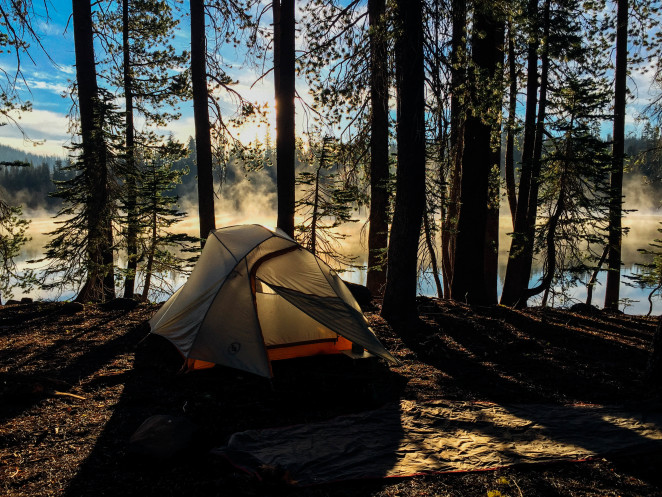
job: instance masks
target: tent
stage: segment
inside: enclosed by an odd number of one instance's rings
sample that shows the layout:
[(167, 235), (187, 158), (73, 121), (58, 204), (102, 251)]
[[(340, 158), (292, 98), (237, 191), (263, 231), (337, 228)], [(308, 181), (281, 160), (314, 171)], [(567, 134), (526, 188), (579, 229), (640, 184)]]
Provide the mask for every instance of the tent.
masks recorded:
[(211, 231), (200, 257), (189, 279), (160, 309), (150, 320), (151, 331), (170, 340), (187, 360), (188, 368), (198, 369), (220, 364), (268, 377), (272, 376), (271, 361), (281, 359), (319, 354), (337, 353), (351, 349), (353, 343), (390, 362), (397, 362), (381, 344), (370, 329), (355, 299), (337, 274), (327, 265), (280, 230), (273, 231), (260, 225), (239, 225)]

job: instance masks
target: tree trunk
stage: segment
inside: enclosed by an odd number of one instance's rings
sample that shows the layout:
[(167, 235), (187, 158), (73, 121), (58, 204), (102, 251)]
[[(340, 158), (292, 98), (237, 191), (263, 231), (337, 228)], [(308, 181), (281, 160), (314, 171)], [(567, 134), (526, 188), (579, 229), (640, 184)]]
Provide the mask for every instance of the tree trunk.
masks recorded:
[[(479, 109), (484, 108), (485, 102), (479, 103), (479, 86), (493, 82), (497, 65), (495, 49), (500, 43), (499, 38), (503, 38), (503, 31), (490, 6), (477, 3), (474, 18), (476, 36), (472, 38), (472, 61), (478, 73), (472, 75), (468, 82), (470, 103), (464, 128), (464, 149), (462, 160), (461, 198), (456, 242), (451, 296), (454, 300), (477, 304), (490, 304), (490, 299), (487, 292), (488, 285), (486, 277), (485, 254), (490, 175), (492, 168), (492, 155), (491, 139), (494, 126), (484, 120)], [(501, 107), (500, 100), (486, 104)]]
[(94, 51), (94, 46), (91, 5), (89, 0), (73, 0), (73, 16), (77, 87), (81, 125), (82, 155), (85, 183), (90, 200), (86, 206), (88, 275), (87, 279), (76, 300), (81, 301), (95, 301), (114, 298), (114, 286), (112, 232), (111, 225), (112, 219), (106, 147), (103, 135), (104, 110), (99, 99)]
[(123, 69), (125, 102), (125, 163), (125, 176), (127, 195), (126, 207), (127, 213), (127, 272), (124, 285), (124, 298), (133, 298), (138, 258), (137, 249), (138, 224), (137, 213), (137, 190), (136, 184), (135, 143), (133, 107), (133, 83), (131, 67), (129, 30), (129, 0), (122, 0)]
[(428, 252), (430, 256), (430, 263), (438, 298), (443, 298), (443, 290), (439, 274), (436, 254), (434, 244), (434, 238), (432, 233), (428, 216), (431, 214), (425, 211), (423, 217), (425, 240)]
[(517, 198), (515, 182), (514, 155), (514, 144), (517, 104), (517, 76), (515, 54), (515, 48), (512, 18), (508, 24), (508, 48), (509, 82), (509, 108), (505, 158), (505, 175), (507, 196), (511, 215), (513, 228), (514, 228), (517, 205)]
[(466, 0), (453, 0), (452, 7), (452, 24), (451, 57), (453, 64), (451, 70), (451, 94), (450, 121), (451, 167), (449, 185), (447, 212), (442, 224), (442, 272), (445, 297), (450, 298), (453, 276), (457, 223), (460, 206), (460, 196), (462, 173), (461, 167), (464, 144), (464, 104), (461, 94), (461, 85), (465, 82), (466, 74), (464, 61), (466, 48), (465, 31), (467, 13), (466, 6)]
[(396, 0), (396, 19), (399, 35), (396, 41), (397, 132), (398, 160), (395, 207), (388, 249), (388, 261), (387, 278), (381, 315), (390, 322), (402, 322), (416, 317), (417, 260), (418, 246), (425, 203), (425, 114), (422, 0)]
[(522, 291), (527, 287), (529, 274), (525, 274), (523, 266), (523, 255), (525, 247), (528, 217), (528, 202), (531, 184), (532, 167), (535, 137), (538, 81), (537, 69), (539, 40), (537, 19), (538, 15), (538, 0), (528, 0), (527, 15), (533, 25), (528, 47), (527, 66), (527, 89), (524, 131), (524, 138), (515, 223), (501, 299), (501, 304), (511, 306), (521, 304)]
[(606, 259), (608, 252), (609, 247), (606, 245), (597, 266), (593, 272), (589, 281), (587, 285), (587, 292), (586, 305), (592, 305), (592, 301), (593, 291), (599, 272)]
[(294, 237), (295, 187), (295, 106), (294, 102), (295, 94), (295, 0), (282, 0), (273, 2), (274, 11), (279, 10), (273, 16), (279, 20), (278, 26), (274, 28), (277, 34), (276, 39), (274, 61), (278, 63), (276, 89), (276, 128), (277, 184), (278, 205), (277, 226), (290, 236)]
[(624, 135), (627, 82), (627, 62), (628, 50), (627, 46), (628, 14), (628, 0), (617, 0), (617, 23), (616, 48), (614, 122), (613, 129), (613, 156), (610, 191), (609, 227), (608, 243), (609, 247), (608, 260), (608, 269), (604, 308), (618, 310), (620, 284), (622, 229), (621, 230), (623, 169), (625, 151), (624, 146)]
[[(532, 268), (538, 200), (544, 131), (546, 115), (549, 62), (549, 45), (548, 41), (550, 26), (550, 0), (546, 0), (544, 9), (543, 22), (543, 48), (541, 58), (541, 67), (540, 88), (533, 159), (532, 163), (531, 182), (527, 212), (527, 227), (523, 257), (523, 267), (522, 271), (526, 278), (522, 291), (529, 294), (527, 290)], [(526, 298), (519, 298), (523, 306), (527, 305)]]
[(368, 9), (370, 32), (370, 76), (371, 120), (370, 155), (370, 199), (368, 248), (367, 286), (374, 295), (381, 295), (386, 281), (385, 257), (388, 244), (389, 176), (389, 147), (388, 143), (389, 123), (388, 111), (389, 83), (387, 61), (387, 41), (384, 34), (385, 28), (384, 24), (385, 0), (368, 0)]
[(316, 172), (314, 197), (311, 224), (310, 251), (316, 256), (316, 249), (317, 227), (318, 220), (319, 198), (320, 177), (320, 173), (324, 163), (324, 149), (323, 147), (322, 156)]
[(191, 36), (191, 69), (195, 130), (197, 176), (198, 174), (198, 192), (200, 235), (203, 245), (210, 232), (216, 228), (215, 221), (213, 177), (213, 170), (208, 101), (208, 94), (206, 64), (206, 46), (204, 0), (190, 0)]
[[(488, 192), (488, 201), (485, 240), (484, 255), (485, 278), (487, 302), (495, 306), (498, 302), (498, 263), (499, 241), (499, 215), (500, 193), (501, 151), (501, 112), (493, 124), (491, 132), (490, 173)], [(490, 69), (492, 75), (496, 77), (496, 69), (504, 65), (504, 45), (505, 25), (503, 21), (498, 20), (495, 27), (495, 42), (492, 48), (493, 65)], [(503, 98), (502, 80), (500, 79), (494, 83), (499, 85), (498, 92), (499, 98), (498, 105), (500, 109)]]
[(662, 316), (658, 322), (658, 324), (654, 336), (652, 344), (652, 350), (647, 367), (647, 376), (648, 384), (654, 389), (659, 392), (662, 391)]

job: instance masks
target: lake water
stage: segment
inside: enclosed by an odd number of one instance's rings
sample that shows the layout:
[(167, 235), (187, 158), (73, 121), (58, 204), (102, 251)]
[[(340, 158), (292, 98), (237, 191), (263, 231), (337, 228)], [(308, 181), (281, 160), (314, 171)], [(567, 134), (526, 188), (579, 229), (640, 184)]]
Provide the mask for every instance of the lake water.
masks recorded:
[[(628, 286), (626, 276), (638, 272), (636, 264), (645, 261), (638, 249), (648, 248), (648, 244), (661, 235), (656, 231), (662, 220), (662, 212), (649, 214), (633, 214), (624, 218), (623, 225), (631, 228), (623, 240), (623, 265), (620, 296), (628, 305), (620, 307), (630, 314), (646, 314), (649, 308), (648, 297), (649, 289), (641, 289)], [(53, 218), (41, 214), (33, 216), (29, 231), (32, 240), (25, 248), (18, 261), (20, 267), (26, 267), (26, 261), (41, 258), (43, 251), (43, 247), (49, 238), (45, 233), (54, 230)], [(357, 257), (356, 261), (358, 265), (366, 265), (365, 232), (361, 230), (364, 224), (360, 222), (347, 225), (345, 231), (349, 236), (342, 245), (346, 253)], [(217, 227), (246, 223), (255, 223), (273, 226), (276, 218), (268, 212), (247, 214), (240, 212), (230, 213), (226, 212), (217, 216)], [(499, 276), (498, 287), (500, 293), (505, 274), (510, 238), (507, 233), (512, 231), (509, 217), (502, 216), (500, 224)], [(73, 298), (75, 294), (72, 289), (58, 294), (35, 289), (25, 294), (15, 293), (14, 298), (26, 296), (36, 299), (53, 300), (64, 300)], [(579, 301), (585, 301), (586, 295), (585, 284), (568, 290), (569, 302), (558, 299), (548, 301), (550, 305), (566, 305)], [(604, 284), (607, 274), (603, 271), (599, 276), (593, 295), (593, 303), (601, 307), (604, 301)], [(429, 275), (419, 280), (419, 293), (428, 296), (436, 296), (433, 278)], [(345, 272), (342, 277), (355, 283), (365, 283), (365, 270), (358, 269), (351, 272)], [(180, 230), (195, 234), (197, 230), (197, 217), (189, 217), (178, 225)], [(171, 274), (168, 279), (172, 289), (176, 289), (185, 282), (187, 276), (179, 274)], [(662, 311), (662, 299), (654, 298), (653, 314), (659, 315)], [(152, 297), (156, 300), (166, 299), (170, 289)], [(531, 285), (535, 284), (540, 274), (533, 275)], [(530, 303), (535, 304), (540, 302), (533, 299)]]

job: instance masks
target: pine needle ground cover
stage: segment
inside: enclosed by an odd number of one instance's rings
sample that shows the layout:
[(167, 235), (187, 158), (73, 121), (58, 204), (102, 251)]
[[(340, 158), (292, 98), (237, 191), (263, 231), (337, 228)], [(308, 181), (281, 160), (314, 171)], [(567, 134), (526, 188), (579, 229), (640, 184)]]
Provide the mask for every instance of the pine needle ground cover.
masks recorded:
[[(639, 405), (643, 402), (658, 406), (642, 379), (656, 319), (600, 312), (589, 316), (558, 309), (513, 310), (501, 307), (473, 307), (426, 299), (419, 301), (419, 321), (396, 331), (377, 316), (378, 303), (368, 317), (382, 342), (403, 364), (393, 368), (367, 361), (355, 363), (344, 357), (308, 358), (275, 363), (273, 386), (264, 379), (222, 368), (178, 376), (181, 359), (168, 342), (149, 334), (145, 322), (158, 307), (144, 304), (129, 312), (90, 305), (71, 315), (63, 303), (35, 303), (0, 308), (0, 493), (4, 495), (171, 495), (194, 491), (209, 495), (382, 496), (469, 495), (662, 495), (661, 452), (649, 452), (596, 458), (585, 462), (526, 465), (494, 471), (376, 480), (361, 480), (294, 489), (280, 467), (265, 467), (260, 481), (234, 469), (221, 458), (209, 455), (209, 449), (225, 444), (232, 432), (315, 422), (378, 408), (390, 402), (483, 401), (505, 404), (519, 403)], [(190, 450), (166, 461), (131, 456), (128, 439), (146, 418), (156, 414), (185, 416), (195, 424), (198, 433)]]

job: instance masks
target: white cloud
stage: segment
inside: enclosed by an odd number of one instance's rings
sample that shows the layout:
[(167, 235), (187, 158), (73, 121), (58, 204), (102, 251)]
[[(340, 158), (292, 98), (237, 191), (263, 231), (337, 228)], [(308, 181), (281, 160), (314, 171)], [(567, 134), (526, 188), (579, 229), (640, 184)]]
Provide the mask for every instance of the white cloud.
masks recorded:
[(23, 138), (15, 137), (10, 137), (0, 136), (0, 143), (31, 154), (65, 157), (67, 155), (67, 151), (63, 147), (68, 144), (68, 141), (47, 140), (43, 142), (32, 142)]
[[(69, 123), (67, 117), (62, 114), (44, 110), (35, 110), (31, 112), (23, 113), (19, 117), (16, 113), (12, 117), (16, 118), (16, 124), (10, 123), (0, 127), (0, 143), (15, 147), (28, 152), (63, 156), (67, 153), (62, 147), (70, 142), (70, 137), (68, 130)], [(37, 143), (43, 141), (43, 144)]]
[(27, 80), (28, 86), (31, 90), (42, 90), (51, 91), (56, 93), (60, 95), (68, 90), (68, 86), (63, 83), (45, 81), (33, 80)]
[(44, 21), (40, 21), (37, 25), (37, 31), (40, 35), (57, 36), (63, 36), (65, 30), (63, 26), (49, 22)]

